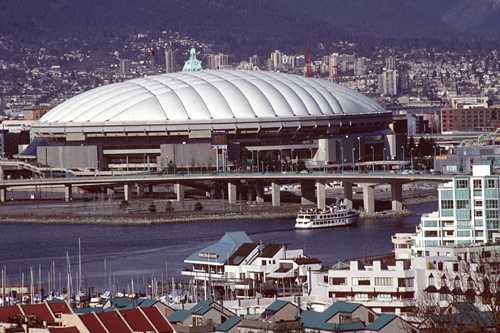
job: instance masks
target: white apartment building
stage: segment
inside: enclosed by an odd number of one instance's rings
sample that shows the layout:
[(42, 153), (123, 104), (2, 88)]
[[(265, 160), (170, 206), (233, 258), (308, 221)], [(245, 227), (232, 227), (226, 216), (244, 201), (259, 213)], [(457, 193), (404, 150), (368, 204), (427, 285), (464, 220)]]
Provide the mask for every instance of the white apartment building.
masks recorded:
[(484, 244), (493, 241), (494, 234), (500, 232), (500, 177), (491, 173), (491, 165), (473, 165), (472, 176), (455, 176), (453, 181), (439, 186), (439, 211), (423, 215), (412, 244), (415, 255), (427, 255), (428, 249), (432, 247), (474, 244)]
[(310, 290), (307, 290), (307, 296), (320, 301), (326, 302), (327, 300), (355, 302), (360, 303), (378, 313), (394, 313), (399, 315), (404, 314), (412, 310), (415, 304), (414, 297), (414, 273), (410, 269), (408, 260), (394, 260), (390, 258), (381, 258), (366, 262), (355, 260), (348, 263), (339, 263), (326, 271), (316, 271), (311, 273), (310, 282)]

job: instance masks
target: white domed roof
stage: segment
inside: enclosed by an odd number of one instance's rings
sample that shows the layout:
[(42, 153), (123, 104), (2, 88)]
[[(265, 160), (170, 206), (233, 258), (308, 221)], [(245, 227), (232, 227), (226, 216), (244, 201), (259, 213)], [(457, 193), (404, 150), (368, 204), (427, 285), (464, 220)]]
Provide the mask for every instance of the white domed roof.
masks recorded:
[(304, 78), (296, 75), (258, 71), (223, 70), (219, 71), (183, 72), (146, 77), (108, 85), (96, 88), (76, 96), (57, 106), (40, 119), (40, 123), (67, 123), (150, 122), (188, 122), (220, 120), (294, 118), (306, 118), (310, 116), (317, 118), (357, 114), (369, 114), (387, 112), (374, 101), (354, 91), (323, 79)]

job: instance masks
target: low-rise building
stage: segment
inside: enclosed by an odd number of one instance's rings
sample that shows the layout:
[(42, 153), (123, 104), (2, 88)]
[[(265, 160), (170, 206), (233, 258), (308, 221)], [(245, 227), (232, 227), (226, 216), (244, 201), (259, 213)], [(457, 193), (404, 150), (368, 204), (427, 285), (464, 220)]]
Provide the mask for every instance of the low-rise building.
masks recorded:
[(318, 259), (305, 256), (302, 249), (288, 249), (285, 244), (267, 244), (255, 243), (243, 232), (232, 232), (226, 234), (217, 242), (197, 251), (183, 261), (191, 266), (182, 271), (183, 275), (189, 277), (203, 288), (226, 294), (228, 289), (235, 298), (244, 298), (255, 297), (258, 293), (265, 296), (279, 296), (302, 294), (303, 283), (305, 285), (309, 271), (321, 269), (321, 263)]

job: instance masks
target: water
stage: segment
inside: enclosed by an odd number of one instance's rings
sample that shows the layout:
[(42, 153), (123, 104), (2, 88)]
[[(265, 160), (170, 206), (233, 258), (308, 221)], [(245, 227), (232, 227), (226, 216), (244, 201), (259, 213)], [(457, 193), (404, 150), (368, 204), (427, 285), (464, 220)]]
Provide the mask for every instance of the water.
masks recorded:
[(325, 265), (332, 265), (339, 260), (367, 255), (383, 254), (392, 251), (391, 236), (397, 232), (414, 232), (422, 213), (433, 211), (437, 208), (435, 203), (424, 203), (408, 207), (416, 214), (406, 217), (374, 220), (370, 219), (362, 220), (355, 227), (314, 230), (293, 230), (294, 219), (268, 220), (246, 220), (215, 222), (182, 223), (155, 225), (125, 226), (61, 225), (29, 224), (0, 224), (0, 265), (6, 267), (9, 284), (21, 283), (21, 271), (27, 276), (31, 265), (38, 278), (38, 266), (42, 267), (42, 280), (47, 281), (47, 273), (53, 261), (56, 266), (56, 281), (60, 272), (65, 278), (66, 270), (66, 251), (71, 256), (73, 276), (76, 277), (78, 254), (78, 238), (81, 238), (82, 248), (83, 278), (86, 286), (103, 287), (107, 285), (104, 263), (106, 257), (107, 267), (116, 275), (117, 283), (123, 287), (134, 277), (137, 281), (143, 278), (160, 277), (161, 272), (167, 270), (169, 276), (179, 277), (183, 266), (183, 259), (197, 249), (217, 240), (227, 231), (244, 231), (255, 241), (286, 243), (289, 248), (304, 248), (305, 254), (321, 259)]

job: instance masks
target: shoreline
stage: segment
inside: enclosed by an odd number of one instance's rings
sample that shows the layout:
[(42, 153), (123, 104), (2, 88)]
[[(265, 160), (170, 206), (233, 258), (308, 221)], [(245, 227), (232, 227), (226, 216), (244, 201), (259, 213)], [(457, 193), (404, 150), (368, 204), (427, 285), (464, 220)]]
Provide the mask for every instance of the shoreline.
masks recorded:
[[(250, 204), (239, 203), (228, 210), (221, 210), (217, 203), (207, 203), (206, 206), (211, 208), (196, 212), (192, 208), (186, 209), (183, 203), (183, 209), (168, 213), (161, 210), (151, 214), (147, 210), (148, 201), (144, 201), (140, 207), (131, 207), (126, 210), (113, 211), (119, 207), (117, 202), (112, 203), (100, 212), (96, 212), (85, 214), (92, 207), (86, 207), (84, 204), (73, 211), (52, 213), (51, 209), (58, 209), (54, 207), (40, 211), (27, 206), (27, 210), (21, 210), (14, 212), (7, 210), (0, 212), (0, 224), (10, 224), (21, 223), (30, 224), (107, 225), (152, 225), (176, 223), (209, 222), (220, 222), (232, 220), (236, 221), (248, 219), (261, 220), (278, 219), (295, 219), (297, 211), (302, 205), (295, 203), (285, 203), (280, 207), (273, 207), (267, 203), (257, 206)], [(409, 206), (436, 201), (437, 196), (428, 192), (404, 191), (404, 209), (400, 213), (389, 210), (377, 211), (373, 214), (369, 214), (359, 211), (361, 219), (378, 219), (402, 217), (414, 214)], [(192, 206), (195, 200), (186, 206)]]
[[(272, 212), (272, 208), (258, 212), (257, 211), (235, 212), (212, 212), (183, 214), (167, 216), (163, 215), (165, 213), (153, 213), (109, 215), (46, 215), (24, 214), (4, 214), (0, 215), (0, 224), (13, 224), (17, 223), (32, 224), (64, 224), (73, 225), (77, 224), (88, 225), (114, 225), (118, 226), (135, 225), (154, 225), (176, 223), (209, 222), (220, 222), (232, 220), (236, 221), (238, 220), (253, 219), (257, 220), (264, 219), (292, 219), (296, 217), (296, 207), (292, 206), (286, 210), (276, 211)], [(366, 219), (380, 219), (409, 216), (413, 213), (411, 209), (405, 209), (401, 212), (387, 211), (379, 211), (372, 214), (366, 214), (361, 211), (360, 217)], [(425, 198), (414, 198), (406, 201), (404, 206), (419, 204), (428, 202), (432, 202), (434, 198), (427, 197)]]

